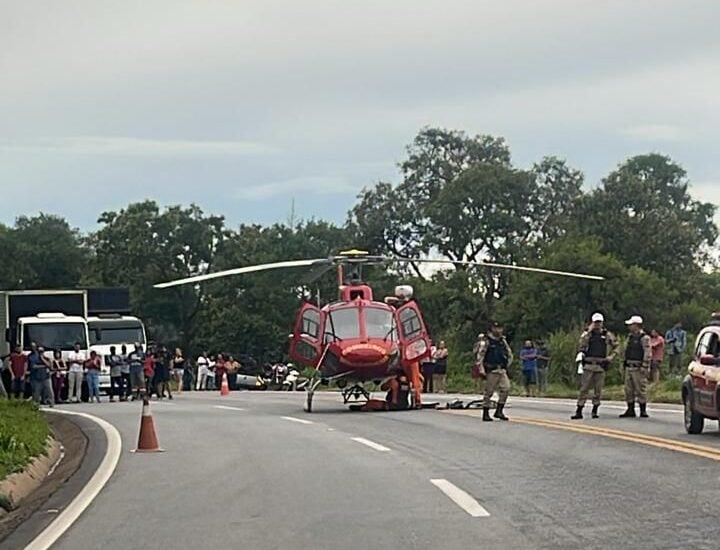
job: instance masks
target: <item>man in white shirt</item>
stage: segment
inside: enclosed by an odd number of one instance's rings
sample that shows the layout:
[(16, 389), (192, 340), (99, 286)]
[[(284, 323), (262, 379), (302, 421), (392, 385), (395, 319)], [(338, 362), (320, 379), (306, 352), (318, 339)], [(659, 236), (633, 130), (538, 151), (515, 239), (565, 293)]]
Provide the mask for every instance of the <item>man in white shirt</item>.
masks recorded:
[(81, 351), (81, 345), (77, 342), (74, 347), (74, 351), (69, 354), (67, 359), (68, 369), (68, 382), (69, 386), (68, 393), (68, 401), (73, 402), (80, 403), (83, 377), (83, 367), (84, 363), (87, 359), (85, 353)]
[(197, 359), (196, 363), (198, 368), (197, 381), (197, 390), (206, 390), (209, 372), (210, 361), (207, 356), (207, 352), (203, 352), (201, 356)]

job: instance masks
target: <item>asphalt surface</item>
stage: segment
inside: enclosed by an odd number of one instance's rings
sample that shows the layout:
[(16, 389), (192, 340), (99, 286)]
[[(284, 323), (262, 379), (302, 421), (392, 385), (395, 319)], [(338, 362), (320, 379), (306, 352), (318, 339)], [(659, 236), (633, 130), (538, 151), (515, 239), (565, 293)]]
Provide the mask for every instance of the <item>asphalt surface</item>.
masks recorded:
[[(260, 550), (401, 548), (486, 549), (716, 549), (720, 547), (720, 522), (717, 515), (717, 497), (720, 492), (720, 439), (716, 423), (708, 424), (706, 435), (685, 436), (680, 408), (669, 406), (651, 407), (652, 419), (618, 419), (622, 405), (604, 405), (599, 420), (569, 421), (573, 402), (512, 399), (506, 414), (519, 421), (484, 423), (476, 416), (434, 411), (382, 413), (352, 413), (345, 410), (338, 396), (319, 394), (314, 414), (303, 413), (304, 394), (255, 393), (243, 392), (222, 398), (215, 394), (184, 394), (171, 402), (151, 403), (163, 454), (134, 454), (141, 409), (138, 403), (88, 404), (68, 406), (103, 417), (122, 432), (124, 450), (115, 474), (94, 502), (53, 548), (62, 549), (248, 548)], [(688, 443), (708, 449), (709, 457), (693, 455), (665, 443), (660, 447), (633, 440), (568, 430), (577, 427), (652, 435), (652, 441)], [(546, 425), (532, 424), (537, 418), (550, 422)]]

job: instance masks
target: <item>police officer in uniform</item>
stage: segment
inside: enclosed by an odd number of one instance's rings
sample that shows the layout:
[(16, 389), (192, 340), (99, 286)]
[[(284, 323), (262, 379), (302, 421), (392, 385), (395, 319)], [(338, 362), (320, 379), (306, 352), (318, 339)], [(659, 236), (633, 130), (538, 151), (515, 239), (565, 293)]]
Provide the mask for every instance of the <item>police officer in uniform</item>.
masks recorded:
[(583, 364), (581, 384), (576, 412), (570, 419), (576, 420), (583, 418), (583, 411), (590, 389), (593, 388), (592, 409), (592, 418), (599, 418), (598, 411), (600, 405), (607, 369), (617, 353), (618, 345), (616, 337), (604, 327), (604, 316), (600, 313), (594, 313), (591, 318), (592, 324), (580, 337), (579, 350), (583, 355)]
[(625, 371), (625, 396), (627, 404), (627, 410), (619, 417), (624, 418), (636, 418), (635, 401), (639, 403), (641, 418), (648, 418), (647, 409), (647, 384), (650, 368), (652, 353), (650, 336), (644, 332), (642, 327), (643, 323), (642, 317), (635, 315), (625, 322), (630, 331), (625, 351), (624, 367)]
[(510, 381), (507, 371), (513, 360), (513, 355), (509, 345), (503, 333), (504, 331), (502, 325), (498, 323), (493, 323), (488, 335), (481, 334), (477, 344), (476, 363), (485, 379), (485, 387), (483, 409), (483, 421), (489, 422), (493, 420), (489, 413), (492, 396), (497, 389), (499, 396), (498, 403), (494, 417), (507, 422), (508, 418), (503, 413), (510, 388)]

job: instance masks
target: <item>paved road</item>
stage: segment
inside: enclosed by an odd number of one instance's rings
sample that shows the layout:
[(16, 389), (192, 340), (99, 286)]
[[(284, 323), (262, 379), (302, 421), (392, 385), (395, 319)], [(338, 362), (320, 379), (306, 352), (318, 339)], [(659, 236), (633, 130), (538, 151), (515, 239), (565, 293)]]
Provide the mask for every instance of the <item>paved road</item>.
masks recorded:
[[(519, 422), (483, 424), (478, 417), (431, 411), (387, 413), (348, 413), (332, 395), (320, 395), (313, 415), (302, 413), (302, 394), (235, 393), (226, 398), (195, 394), (152, 405), (163, 454), (136, 455), (127, 452), (134, 447), (140, 412), (138, 404), (126, 403), (72, 406), (105, 418), (120, 430), (125, 448), (115, 475), (88, 510), (54, 547), (59, 549), (198, 548), (303, 549), (429, 548), (458, 549), (613, 549), (717, 549), (720, 545), (717, 500), (720, 488), (720, 437), (715, 426), (704, 436), (690, 438), (683, 433), (681, 411), (673, 406), (651, 411), (650, 420), (619, 420), (620, 405), (602, 407), (602, 419), (571, 424), (572, 402), (514, 400), (507, 412)], [(643, 443), (617, 438), (613, 430), (653, 436)], [(688, 453), (687, 443), (707, 448), (707, 457)], [(606, 434), (571, 431), (579, 426), (583, 430), (610, 429)], [(665, 440), (680, 442), (675, 450)]]

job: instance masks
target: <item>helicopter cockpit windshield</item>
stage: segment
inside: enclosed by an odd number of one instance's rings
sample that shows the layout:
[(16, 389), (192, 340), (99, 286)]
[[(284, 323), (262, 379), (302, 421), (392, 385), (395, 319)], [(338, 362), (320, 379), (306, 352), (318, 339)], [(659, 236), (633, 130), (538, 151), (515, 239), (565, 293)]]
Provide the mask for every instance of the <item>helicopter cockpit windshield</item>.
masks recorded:
[(336, 340), (340, 340), (356, 338), (360, 338), (360, 329), (359, 310), (356, 308), (343, 308), (332, 311), (328, 315), (324, 338), (326, 343)]
[(374, 307), (364, 309), (366, 332), (368, 338), (381, 338), (385, 340), (397, 341), (397, 331), (395, 322), (395, 318), (392, 312), (388, 310)]

